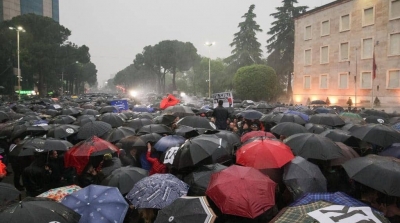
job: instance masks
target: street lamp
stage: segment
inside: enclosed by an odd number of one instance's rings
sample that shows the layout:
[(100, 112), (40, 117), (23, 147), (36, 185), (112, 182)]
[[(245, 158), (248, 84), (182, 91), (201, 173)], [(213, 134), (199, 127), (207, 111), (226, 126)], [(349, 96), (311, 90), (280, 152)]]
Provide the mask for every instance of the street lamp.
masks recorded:
[(9, 27), (10, 30), (15, 30), (17, 33), (17, 48), (18, 66), (18, 76), (17, 74), (18, 80), (18, 98), (20, 101), (21, 97), (21, 82), (20, 84), (22, 77), (21, 78), (20, 67), (20, 54), (19, 39), (20, 41), (19, 34), (21, 32), (25, 32), (25, 30), (20, 26), (16, 27), (18, 28), (13, 27)]
[(209, 76), (208, 80), (209, 84), (209, 98), (211, 98), (211, 73), (210, 68), (211, 58), (210, 47), (216, 44), (214, 43), (216, 42), (207, 42), (206, 41), (205, 46), (208, 46), (209, 48)]

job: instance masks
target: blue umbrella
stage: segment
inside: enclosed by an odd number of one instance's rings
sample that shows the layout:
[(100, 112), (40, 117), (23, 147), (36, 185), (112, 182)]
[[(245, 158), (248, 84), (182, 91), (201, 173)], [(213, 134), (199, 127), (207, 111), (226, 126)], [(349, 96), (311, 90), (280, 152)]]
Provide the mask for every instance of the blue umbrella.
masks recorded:
[(241, 112), (240, 113), (240, 114), (243, 118), (251, 120), (256, 119), (260, 119), (263, 115), (264, 114), (260, 112), (255, 110), (246, 110)]
[(168, 135), (170, 136), (165, 136), (160, 139), (154, 146), (154, 147), (157, 151), (164, 152), (170, 147), (179, 147), (184, 143), (186, 139), (184, 137), (176, 135)]
[(397, 123), (391, 126), (393, 128), (398, 131), (400, 131), (400, 122)]
[(400, 159), (400, 143), (395, 143), (393, 144), (382, 151), (379, 155), (384, 156), (389, 156), (394, 157)]
[(354, 207), (369, 206), (364, 203), (342, 192), (337, 192), (333, 193), (308, 193), (304, 195), (292, 203), (293, 204), (288, 205), (292, 207), (294, 206), (298, 206), (312, 203), (318, 201), (322, 200), (333, 203), (338, 205), (342, 205), (350, 207)]
[(299, 111), (293, 110), (288, 110), (285, 112), (284, 113), (294, 114), (300, 116), (303, 120), (304, 118), (304, 121), (308, 122), (309, 118), (309, 116)]
[(126, 213), (128, 209), (128, 204), (122, 196), (118, 189), (115, 187), (111, 187), (96, 185), (90, 185), (82, 189), (64, 197), (61, 203), (66, 206), (72, 209), (81, 215), (80, 223), (97, 223), (101, 222), (108, 223), (122, 223), (125, 217)]
[(132, 111), (133, 110), (135, 112), (150, 112), (149, 109), (150, 108), (144, 107), (133, 107)]
[(331, 109), (326, 108), (322, 107), (317, 107), (319, 108), (314, 109), (314, 112), (319, 113), (334, 113), (336, 112)]
[(125, 197), (137, 208), (150, 208), (161, 209), (169, 205), (178, 198), (186, 195), (189, 188), (189, 186), (185, 183), (173, 175), (169, 174), (155, 174), (144, 178), (135, 184), (131, 191)]

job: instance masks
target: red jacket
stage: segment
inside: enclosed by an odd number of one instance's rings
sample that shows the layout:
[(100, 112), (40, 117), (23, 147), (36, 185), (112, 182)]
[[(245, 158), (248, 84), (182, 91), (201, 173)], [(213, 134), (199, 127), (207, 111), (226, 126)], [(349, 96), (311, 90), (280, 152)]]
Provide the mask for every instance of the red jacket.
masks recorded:
[(146, 155), (146, 158), (147, 160), (152, 166), (149, 172), (149, 176), (158, 173), (166, 173), (166, 165), (163, 164), (159, 162), (160, 161), (156, 158), (150, 157), (151, 153), (149, 150)]

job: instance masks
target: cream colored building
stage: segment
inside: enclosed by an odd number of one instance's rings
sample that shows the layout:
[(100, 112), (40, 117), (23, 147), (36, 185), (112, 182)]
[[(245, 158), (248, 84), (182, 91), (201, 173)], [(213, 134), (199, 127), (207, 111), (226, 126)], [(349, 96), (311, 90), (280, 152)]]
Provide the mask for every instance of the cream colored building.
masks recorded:
[(33, 13), (39, 15), (46, 16), (51, 18), (58, 22), (59, 22), (59, 0), (0, 0), (0, 21), (10, 20), (14, 17), (24, 14)]
[[(295, 19), (295, 44), (293, 82), (293, 102), (305, 104), (308, 98), (312, 100), (325, 100), (329, 97), (331, 104), (345, 105), (349, 97), (355, 102), (357, 107), (368, 107), (372, 105), (372, 98), (378, 97), (382, 106), (400, 106), (400, 0), (339, 0), (311, 10)], [(374, 54), (377, 67), (375, 80), (372, 75), (373, 59)]]

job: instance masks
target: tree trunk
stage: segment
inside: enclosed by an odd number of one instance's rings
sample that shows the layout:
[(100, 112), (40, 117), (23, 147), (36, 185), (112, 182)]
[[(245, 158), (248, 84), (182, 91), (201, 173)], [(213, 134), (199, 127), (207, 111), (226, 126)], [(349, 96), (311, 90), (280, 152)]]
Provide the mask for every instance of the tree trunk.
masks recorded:
[(288, 75), (288, 81), (287, 90), (287, 94), (288, 98), (291, 98), (293, 93), (291, 84), (292, 80), (292, 75), (290, 72)]
[(45, 97), (47, 95), (45, 82), (44, 81), (44, 76), (40, 71), (39, 75), (39, 79), (38, 88), (39, 94), (41, 97)]
[(176, 80), (175, 82), (176, 76), (176, 67), (173, 67), (172, 72), (173, 76), (172, 77), (172, 90), (175, 91), (177, 90), (176, 85)]

